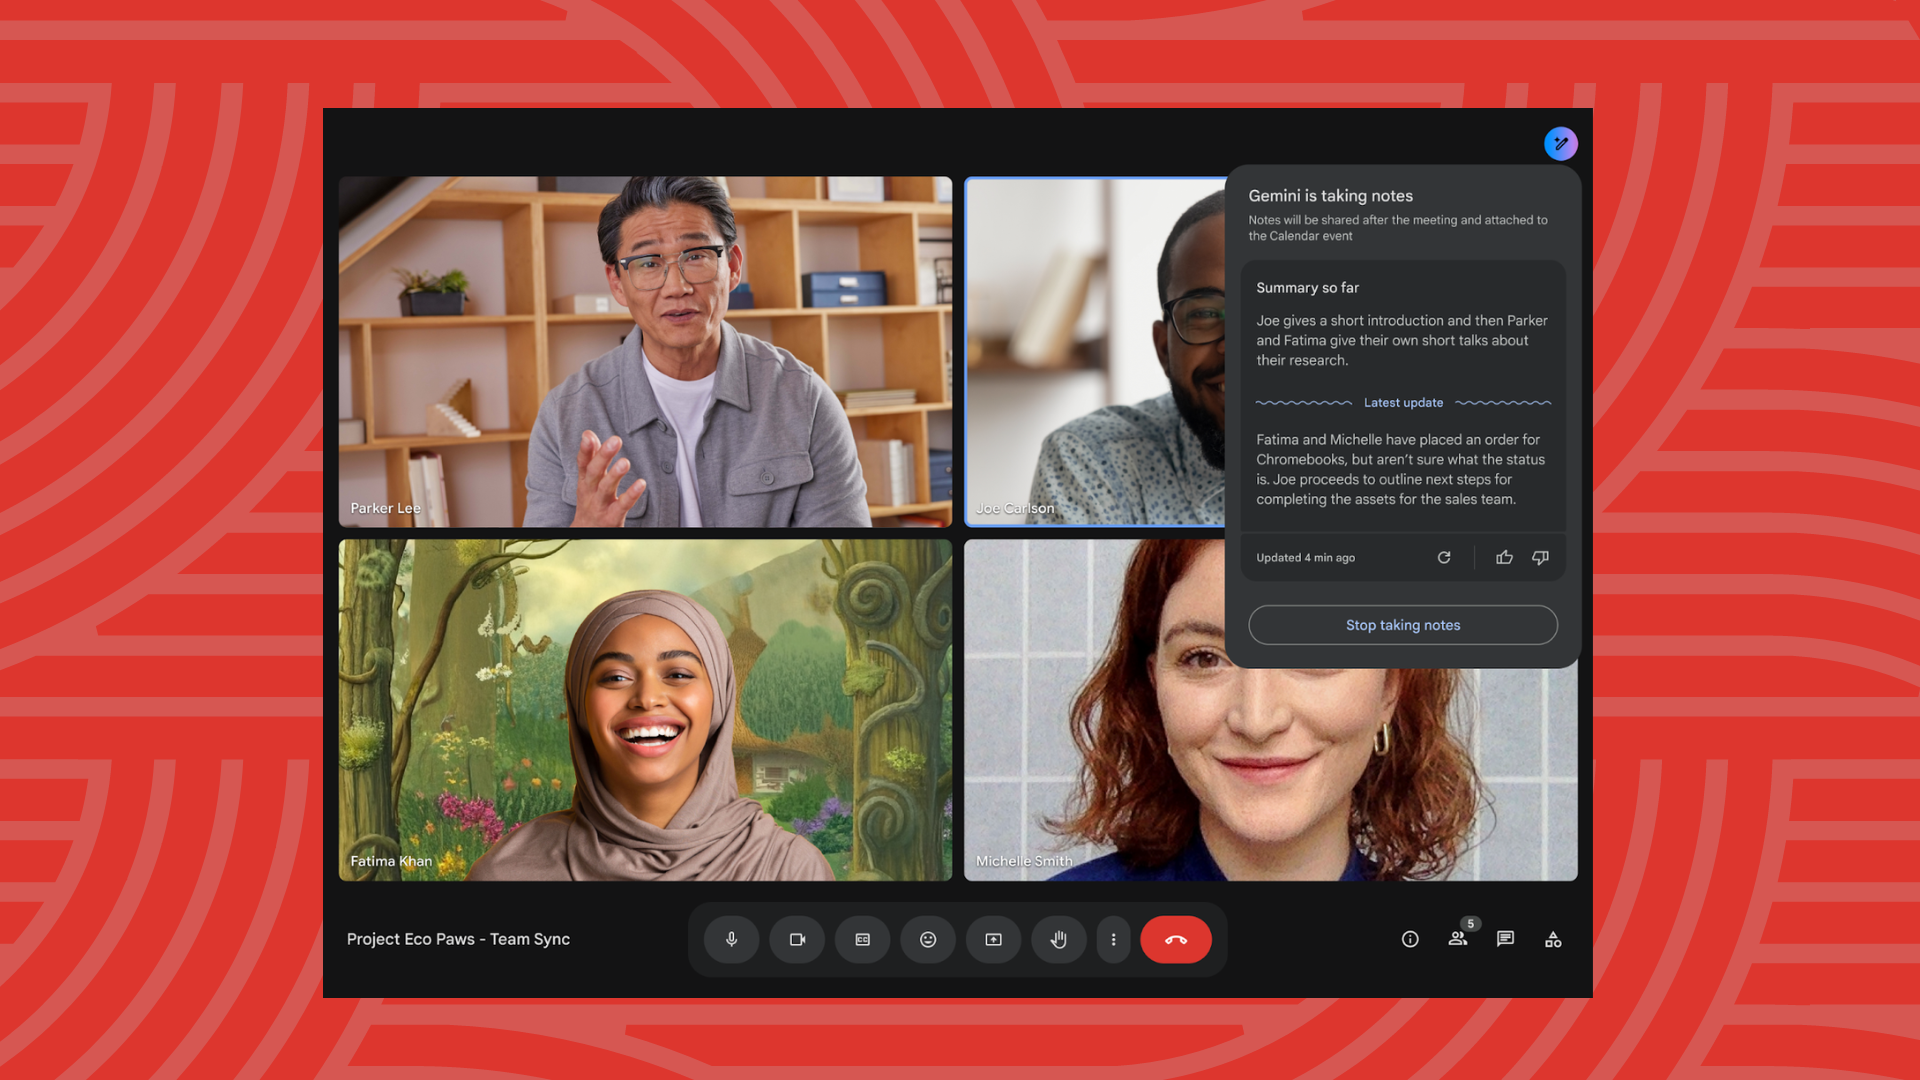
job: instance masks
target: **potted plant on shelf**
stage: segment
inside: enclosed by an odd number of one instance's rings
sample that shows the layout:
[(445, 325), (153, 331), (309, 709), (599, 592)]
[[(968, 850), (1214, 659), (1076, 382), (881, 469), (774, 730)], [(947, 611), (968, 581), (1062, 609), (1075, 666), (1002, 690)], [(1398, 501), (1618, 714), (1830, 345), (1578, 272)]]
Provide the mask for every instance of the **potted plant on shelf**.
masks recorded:
[(403, 269), (395, 269), (394, 273), (402, 280), (404, 287), (399, 297), (402, 316), (463, 315), (468, 281), (462, 271), (453, 268), (443, 275), (435, 277)]

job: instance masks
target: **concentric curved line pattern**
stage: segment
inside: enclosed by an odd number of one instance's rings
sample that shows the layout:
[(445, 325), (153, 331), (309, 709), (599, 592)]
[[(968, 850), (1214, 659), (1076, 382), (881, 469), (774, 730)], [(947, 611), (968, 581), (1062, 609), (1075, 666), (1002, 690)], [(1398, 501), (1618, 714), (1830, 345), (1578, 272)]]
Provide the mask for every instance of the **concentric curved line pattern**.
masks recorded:
[[(1613, 377), (1603, 460), (1615, 460), (1597, 524), (1596, 794), (1615, 829), (1593, 884), (1609, 905), (1594, 938), (1596, 968), (1623, 998), (1585, 1002), (1024, 1003), (861, 1006), (861, 1023), (1019, 1026), (1241, 1023), (1243, 1035), (1206, 1051), (1106, 1075), (1536, 1076), (1661, 1073), (1678, 1030), (1680, 1073), (1911, 1069), (1910, 1014), (1830, 1004), (1741, 1003), (1739, 993), (1795, 963), (1822, 980), (1858, 946), (1765, 937), (1775, 907), (1911, 896), (1916, 883), (1779, 880), (1791, 845), (1839, 843), (1847, 825), (1791, 819), (1791, 777), (1875, 779), (1848, 762), (1795, 762), (1785, 732), (1820, 732), (1815, 754), (1912, 755), (1920, 696), (1860, 692), (1913, 676), (1920, 533), (1911, 502), (1915, 468), (1889, 429), (1914, 430), (1915, 398), (1893, 372), (1920, 364), (1920, 327), (1774, 327), (1763, 306), (1837, 300), (1866, 284), (1910, 285), (1911, 268), (1843, 265), (1796, 229), (1920, 224), (1910, 208), (1783, 200), (1779, 175), (1798, 165), (1920, 165), (1920, 141), (1867, 143), (1877, 105), (1917, 101), (1913, 26), (1882, 0), (1839, 0), (1821, 9), (1756, 8), (1772, 20), (1680, 19), (1693, 0), (1541, 20), (1494, 0), (1395, 10), (1387, 0), (1184, 5), (1158, 0), (794, 0), (625, 3), (555, 0), (565, 19), (394, 8), (379, 19), (233, 21), (239, 5), (191, 0), (196, 22), (8, 22), (32, 43), (0, 42), (5, 78), (118, 79), (89, 117), (127, 190), (101, 201), (102, 175), (68, 181), (89, 219), (153, 229), (155, 181), (202, 183), (183, 150), (212, 123), (214, 84), (245, 84), (235, 155), (243, 163), (292, 145), (290, 210), (261, 222), (267, 168), (224, 192), (213, 238), (194, 267), (206, 314), (174, 314), (151, 333), (152, 361), (200, 374), (175, 401), (113, 412), (112, 428), (151, 414), (147, 452), (175, 486), (126, 517), (51, 507), (6, 535), (45, 579), (0, 601), (0, 663), (23, 757), (62, 749), (59, 720), (98, 712), (69, 685), (33, 686), (18, 675), (44, 658), (188, 654), (193, 640), (122, 632), (153, 602), (195, 592), (183, 568), (230, 532), (318, 533), (318, 509), (253, 510), (289, 474), (318, 472), (321, 423), (317, 124), (296, 137), (270, 123), (282, 84), (313, 84), (306, 105), (558, 102), (619, 87), (637, 103), (794, 104), (1265, 103), (1600, 104), (1594, 151), (1611, 189), (1597, 190), (1596, 340), (1602, 362), (1641, 355)], [(111, 861), (94, 849), (88, 871), (128, 876), (54, 916), (30, 968), (5, 993), (57, 999), (29, 1014), (41, 1055), (116, 991), (96, 1030), (143, 984), (166, 985), (99, 1073), (356, 1077), (381, 1039), (460, 1029), (477, 1069), (521, 1062), (482, 1053), (495, 1034), (531, 1053), (526, 1075), (575, 1075), (538, 1051), (604, 1053), (605, 1070), (713, 1076), (719, 1072), (619, 1035), (644, 1012), (688, 1023), (712, 1005), (350, 1002), (320, 999), (319, 890), (291, 884), (279, 853), (319, 858), (312, 783), (299, 795), (287, 759), (316, 760), (278, 745), (248, 758), (239, 823), (277, 844), (273, 868), (237, 873), (239, 839), (215, 903), (283, 880), (285, 892), (205, 915), (192, 956), (169, 975), (118, 912), (178, 927), (198, 860), (176, 875), (138, 859), (207, 829), (212, 796), (146, 784), (147, 761), (116, 758), (106, 827), (126, 834)], [(15, 484), (69, 473), (39, 463), (59, 434), (40, 401), (58, 402), (130, 326), (104, 331), (79, 298), (99, 259), (69, 232), (25, 285), (46, 313), (69, 321), (26, 354), (0, 349), (0, 383), (30, 388), (36, 432), (11, 456)], [(1801, 696), (1785, 677), (1734, 695), (1669, 695), (1660, 664), (1690, 666), (1709, 682), (1747, 659), (1790, 671), (1833, 670), (1829, 696)], [(1741, 785), (1778, 757), (1760, 871), (1732, 957), (1712, 931), (1736, 894), (1757, 819)], [(1736, 730), (1712, 872), (1684, 864), (1707, 836), (1690, 803), (1717, 734)], [(285, 711), (317, 717), (319, 698), (258, 699), (212, 686), (205, 697), (161, 704), (200, 725)], [(1705, 79), (1727, 86), (1715, 180), (1702, 196), (1693, 118)], [(1730, 349), (1852, 351), (1858, 359), (1780, 360), (1735, 384)], [(832, 1004), (750, 1004), (729, 1015), (743, 1028), (834, 1016)], [(207, 582), (209, 593), (325, 588), (307, 569)], [(529, 63), (448, 64), (449, 44), (516, 49)], [(1770, 437), (1818, 412), (1832, 446), (1796, 446)], [(341, 78), (340, 49), (305, 41), (321, 27), (373, 55)], [(1710, 200), (1690, 260), (1673, 253), (1697, 198)], [(147, 38), (167, 43), (102, 76), (102, 57)], [(1608, 130), (1607, 104), (1641, 105), (1627, 131)], [(248, 239), (274, 253), (271, 275), (245, 266)], [(18, 1070), (22, 1027), (0, 1036), (0, 1054)], [(319, 652), (318, 634), (275, 645), (292, 657)], [(1911, 822), (1859, 825), (1906, 844)], [(1800, 101), (1828, 109), (1817, 124), (1793, 117)], [(240, 283), (269, 276), (286, 281), (282, 295)], [(1680, 288), (1655, 310), (1668, 275)], [(200, 644), (240, 652), (228, 636)], [(53, 54), (74, 72), (45, 73)]]
[(1592, 409), (1593, 423), (1597, 426), (1629, 380), (1633, 377), (1679, 295), (1707, 220), (1718, 172), (1727, 108), (1727, 86), (1723, 82), (1708, 85), (1699, 153), (1691, 193), (1665, 269), (1635, 332), (1594, 392)]
[(1920, 688), (1920, 664), (1884, 651), (1821, 638), (1780, 635), (1595, 635), (1594, 644), (1595, 656), (1744, 657), (1790, 657), (1828, 661), (1872, 672)]
[[(214, 1034), (252, 974), (255, 965), (264, 950), (267, 937), (281, 913), (281, 903), (292, 875), (307, 791), (308, 760), (287, 761), (279, 831), (254, 915), (242, 944), (218, 986), (214, 990), (193, 1026), (185, 1033), (150, 1080), (171, 1080), (185, 1070)], [(234, 762), (236, 778), (240, 763)]]
[(68, 1007), (88, 986), (107, 961), (134, 918), (156, 866), (167, 827), (172, 798), (175, 768), (172, 760), (156, 760), (153, 765), (149, 799), (136, 852), (124, 874), (123, 883), (112, 908), (82, 958), (66, 973), (57, 987), (46, 993), (40, 1005), (20, 1024), (0, 1038), (0, 1065), (7, 1064), (67, 1011)]
[[(201, 469), (220, 452), (226, 439), (242, 426), (265, 395), (289, 357), (301, 331), (290, 323), (265, 355), (263, 364), (199, 443), (145, 493), (135, 499), (103, 527), (87, 535), (86, 540), (35, 567), (36, 581), (21, 584), (20, 576), (0, 584), (0, 600), (7, 599), (26, 587), (68, 570), (136, 526), (147, 513), (161, 509), (180, 488), (196, 479)], [(318, 311), (319, 262), (315, 262), (295, 312), (296, 320), (305, 313), (310, 331), (312, 316)]]
[[(146, 343), (155, 326), (182, 291), (202, 252), (224, 193), (238, 135), (241, 89), (236, 83), (223, 85), (212, 153), (196, 205), (178, 247), (137, 316), (100, 360), (58, 399), (46, 405), (33, 418), (0, 439), (0, 463), (13, 457), (25, 446), (39, 441), (95, 398)], [(0, 512), (0, 533), (8, 530), (45, 507), (49, 500), (28, 497)], [(70, 485), (61, 483), (93, 463), (97, 473), (100, 460), (88, 460), (46, 486), (64, 494)], [(102, 459), (115, 452), (103, 446), (92, 458)], [(136, 426), (130, 434), (137, 438), (143, 432)]]
[[(1025, 1002), (951, 1002), (932, 1018), (918, 1005), (880, 1002), (864, 1003), (855, 1024), (843, 1005), (802, 1001), (786, 1003), (761, 1018), (773, 1031), (740, 1030), (735, 1038), (750, 1047), (766, 1046), (770, 1063), (796, 1069), (820, 1064), (815, 1057), (792, 1061), (796, 1049), (777, 1038), (785, 1026), (848, 1028), (941, 1025), (973, 1033), (983, 1029), (1007, 1032), (1010, 1038), (1068, 1027), (1120, 1031), (1187, 1025), (1210, 1028), (1237, 1023), (1241, 1035), (1185, 1055), (1124, 1065), (1086, 1065), (1067, 1060), (1070, 1052), (1047, 1052), (1046, 1074), (1065, 1078), (1126, 1076), (1140, 1080), (1187, 1075), (1249, 1058), (1289, 1053), (1293, 1038), (1312, 1031), (1338, 1003), (1324, 998), (1297, 1002), (1063, 1002), (1050, 1004), (1043, 1019)], [(644, 1031), (659, 1033), (657, 1043), (623, 1035), (637, 1018), (629, 1004), (569, 1003), (562, 1012), (542, 1013), (524, 1006), (485, 1002), (366, 1002), (360, 1004), (336, 1048), (351, 1051), (352, 1060), (373, 1060), (361, 1033), (382, 1030), (396, 1033), (452, 1025), (561, 1037), (579, 1045), (650, 1063), (686, 1076), (721, 1075), (746, 1066), (734, 1064), (739, 1047), (726, 1049), (725, 1065), (701, 1060), (735, 1024), (716, 1021), (711, 1006), (665, 1001), (646, 1004)], [(835, 1063), (836, 1075), (896, 1076), (902, 1066)], [(974, 1073), (985, 1065), (913, 1065), (914, 1070), (958, 1077)], [(1370, 1017), (1358, 1030), (1373, 1027), (1387, 1008), (1385, 1002), (1357, 1005)], [(969, 1054), (991, 1053), (990, 1049), (970, 1041)]]
[[(1898, 962), (1903, 948), (1892, 941), (1905, 934), (1878, 919), (1879, 935), (1854, 934), (1870, 909), (1889, 900), (1920, 900), (1920, 884), (1891, 886), (1906, 895), (1864, 896), (1865, 887), (1843, 880), (1797, 883), (1784, 880), (1783, 861), (1790, 842), (1849, 841), (1890, 825), (1911, 829), (1910, 821), (1886, 822), (1879, 811), (1860, 807), (1855, 821), (1796, 821), (1795, 793), (1800, 783), (1839, 783), (1856, 792), (1864, 785), (1913, 782), (1920, 778), (1920, 764), (1913, 761), (1829, 760), (1776, 760), (1773, 764), (1757, 877), (1736, 944), (1700, 1025), (1681, 1060), (1681, 1066), (1752, 1064), (1751, 1053), (1770, 1041), (1766, 1030), (1818, 1035), (1837, 1063), (1859, 1047), (1895, 1046), (1883, 1036), (1912, 1033), (1913, 1006), (1835, 1005), (1813, 1004), (1793, 1006), (1742, 1003), (1741, 993), (1757, 963), (1800, 963), (1811, 973), (1838, 950), (1810, 945), (1786, 946), (1767, 943), (1770, 917), (1784, 908), (1813, 905), (1820, 913), (1803, 935), (1811, 942), (1887, 941), (1863, 950), (1858, 959)], [(1856, 1060), (1843, 1067), (1900, 1075)], [(1900, 1054), (1882, 1061), (1920, 1060)], [(1910, 809), (1895, 815), (1912, 817)]]
[(768, 0), (786, 19), (830, 77), (835, 88), (847, 105), (860, 108), (870, 107), (872, 103), (850, 65), (832, 38), (800, 0)]
[[(1640, 762), (1633, 820), (1624, 861), (1594, 944), (1594, 982), (1598, 988), (1623, 939), (1636, 907), (1649, 862), (1660, 802), (1662, 761), (1644, 760)], [(1526, 1080), (1536, 1074), (1586, 1009), (1587, 999), (1568, 999), (1561, 1002), (1518, 1059), (1504, 1075), (1504, 1080)], [(1597, 767), (1594, 771), (1596, 785), (1606, 773)]]
[(939, 90), (910, 39), (884, 0), (855, 0), (858, 7), (867, 17), (910, 86), (919, 105), (927, 108), (940, 107), (943, 103)]
[(0, 147), (0, 161), (15, 163), (66, 162), (72, 167), (55, 205), (46, 208), (0, 207), (0, 225), (37, 228), (32, 240), (11, 266), (0, 267), (0, 313), (26, 283), (35, 275), (64, 236), (95, 173), (111, 103), (111, 84), (0, 84), (0, 103), (80, 103), (86, 110), (77, 142), (50, 146), (36, 144)]
[[(4, 388), (39, 361), (48, 348), (69, 332), (116, 269), (117, 258), (103, 251), (63, 305), (31, 339), (12, 355), (0, 360), (0, 388)], [(144, 217), (156, 182), (165, 160), (176, 89), (172, 84), (158, 84), (153, 89), (153, 101), (147, 134), (129, 199), (114, 230), (115, 235), (134, 235)]]
[(322, 931), (316, 931), (304, 962), (280, 1004), (274, 1018), (239, 1070), (234, 1074), (234, 1080), (259, 1080), (279, 1056), (307, 1008), (314, 1000), (320, 986), (322, 954)]
[(62, 1080), (90, 1075), (122, 1045), (168, 988), (189, 950), (193, 947), (226, 867), (239, 808), (242, 762), (233, 760), (221, 762), (218, 798), (193, 892), (182, 911), (168, 946), (130, 1002), (98, 1038), (81, 1053), (61, 1075)]
[(1636, 124), (1624, 188), (1609, 230), (1594, 267), (1592, 281), (1593, 305), (1596, 311), (1603, 302), (1631, 239), (1645, 197), (1659, 131), (1661, 87), (1658, 83), (1641, 84)]
[[(215, 455), (244, 420), (289, 357), (295, 340), (285, 337), (268, 354), (268, 363), (262, 364), (201, 441), (149, 487), (94, 531), (41, 563), (17, 571), (0, 584), (1, 602), (68, 570), (142, 522), (150, 512), (159, 509)], [(262, 266), (286, 217), (304, 126), (305, 86), (288, 87), (287, 125), (283, 135), (281, 164), (249, 263)], [(230, 295), (229, 302), (180, 370), (176, 371), (159, 398), (141, 413), (136, 424), (152, 424), (166, 413), (161, 401), (176, 401), (210, 360), (242, 310), (243, 300)], [(314, 262), (294, 315), (294, 320), (308, 330), (318, 305), (320, 263)], [(16, 509), (0, 510), (0, 533), (17, 526)], [(250, 277), (244, 287), (249, 294), (258, 280)]]
[(1658, 961), (1631, 1014), (1590, 1076), (1595, 1080), (1609, 1080), (1618, 1074), (1663, 1003), (1693, 939), (1720, 847), (1725, 805), (1728, 767), (1725, 759), (1706, 762), (1706, 779), (1695, 847), (1685, 890)]
[(768, 62), (742, 33), (706, 0), (673, 0), (713, 37), (722, 49), (742, 66), (769, 105), (790, 108), (796, 103)]
[(1481, 1001), (1468, 1021), (1460, 1026), (1446, 1044), (1412, 1075), (1407, 1080), (1440, 1080), (1457, 1066), (1463, 1056), (1486, 1036), (1487, 1032), (1505, 1011), (1511, 1000), (1502, 998)]
[(959, 40), (975, 76), (982, 85), (989, 105), (998, 108), (1012, 107), (1015, 103), (988, 44), (962, 0), (938, 0), (941, 11)]
[(1659, 807), (1662, 764), (1661, 760), (1642, 760), (1639, 766), (1635, 806), (1625, 859), (1594, 943), (1594, 980), (1597, 985), (1605, 973), (1624, 935), (1646, 873)]
[(10, 836), (25, 839), (65, 839), (70, 843), (63, 864), (52, 883), (0, 882), (0, 901), (37, 904), (35, 911), (13, 941), (0, 945), (0, 986), (5, 986), (24, 961), (31, 956), (70, 904), (86, 868), (91, 864), (104, 818), (112, 770), (111, 762), (103, 760), (0, 760), (0, 785), (12, 780), (73, 780), (84, 784), (85, 792), (78, 817), (73, 822), (53, 822), (7, 823)]
[(1396, 1000), (1383, 1016), (1327, 1059), (1310, 1069), (1299, 1074), (1299, 1080), (1331, 1080), (1346, 1073), (1388, 1042), (1416, 1015), (1427, 1000), (1422, 997)]

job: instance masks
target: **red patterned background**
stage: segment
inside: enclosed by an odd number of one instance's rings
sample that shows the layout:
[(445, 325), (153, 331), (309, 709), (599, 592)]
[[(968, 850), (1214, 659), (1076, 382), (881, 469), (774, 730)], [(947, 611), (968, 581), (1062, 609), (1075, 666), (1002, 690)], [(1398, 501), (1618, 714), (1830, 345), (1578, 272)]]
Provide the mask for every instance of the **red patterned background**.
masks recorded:
[[(1119, 1077), (1920, 1077), (1920, 117), (1920, 11), (1912, 0), (1331, 0), (458, 0), (343, 0), (309, 9), (241, 0), (0, 5), (0, 789), (0, 1074), (11, 1077), (762, 1076), (969, 1076), (990, 1065)], [(1592, 106), (1595, 111), (1596, 995), (1586, 1000), (1341, 1000), (1120, 1003), (361, 1001), (320, 998), (322, 492), (322, 274), (320, 109), (353, 105), (1095, 106), (1246, 105)], [(562, 969), (528, 997), (568, 990)]]

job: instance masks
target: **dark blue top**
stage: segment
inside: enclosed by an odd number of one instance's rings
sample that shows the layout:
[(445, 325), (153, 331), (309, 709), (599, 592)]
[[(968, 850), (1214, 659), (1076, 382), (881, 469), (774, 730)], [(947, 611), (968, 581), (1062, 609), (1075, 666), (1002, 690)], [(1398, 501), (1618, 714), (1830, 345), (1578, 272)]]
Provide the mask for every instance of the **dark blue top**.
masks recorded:
[[(1158, 866), (1135, 869), (1118, 852), (1063, 871), (1048, 880), (1057, 881), (1227, 881), (1196, 828), (1189, 845), (1171, 860)], [(1372, 881), (1378, 868), (1354, 848), (1340, 881)]]

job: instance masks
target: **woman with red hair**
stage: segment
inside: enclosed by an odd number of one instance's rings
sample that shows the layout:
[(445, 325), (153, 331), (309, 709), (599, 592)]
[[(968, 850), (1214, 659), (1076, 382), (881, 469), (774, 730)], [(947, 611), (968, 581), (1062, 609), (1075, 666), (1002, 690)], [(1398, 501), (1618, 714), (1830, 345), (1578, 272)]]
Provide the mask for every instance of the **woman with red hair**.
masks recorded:
[(1457, 861), (1482, 794), (1473, 763), (1447, 728), (1448, 704), (1460, 680), (1456, 669), (1244, 669), (1232, 664), (1225, 651), (1224, 543), (1217, 539), (1142, 540), (1128, 568), (1115, 630), (1103, 659), (1073, 702), (1072, 734), (1083, 755), (1079, 789), (1064, 818), (1047, 824), (1058, 835), (1117, 848), (1116, 853), (1057, 874), (1053, 880), (1399, 880), (1444, 876)]

